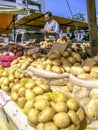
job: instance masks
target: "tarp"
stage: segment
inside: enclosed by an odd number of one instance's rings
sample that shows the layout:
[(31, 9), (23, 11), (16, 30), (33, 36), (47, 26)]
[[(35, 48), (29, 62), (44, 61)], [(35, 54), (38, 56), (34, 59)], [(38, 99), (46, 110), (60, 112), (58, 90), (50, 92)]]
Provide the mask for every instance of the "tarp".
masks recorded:
[(11, 33), (13, 26), (15, 17), (17, 16), (13, 14), (6, 14), (0, 13), (0, 36), (9, 36), (9, 33)]
[[(18, 28), (25, 28), (25, 29), (29, 28), (34, 29), (38, 29), (43, 28), (45, 20), (44, 22), (44, 14), (35, 12), (33, 12), (33, 13), (25, 17), (24, 17), (15, 23), (15, 27)], [(58, 20), (58, 24), (59, 23), (62, 30), (63, 30), (67, 27), (70, 26), (70, 29), (73, 30), (80, 29), (78, 30), (83, 29), (88, 29), (88, 23), (79, 21), (75, 21), (71, 19), (63, 18), (64, 17), (53, 16), (53, 17), (57, 22)]]
[(28, 12), (28, 10), (25, 11), (24, 9), (11, 7), (5, 6), (0, 6), (0, 36), (6, 36), (4, 37), (9, 36), (11, 35), (9, 35), (14, 27), (15, 22), (16, 18), (17, 15), (20, 14), (27, 14)]

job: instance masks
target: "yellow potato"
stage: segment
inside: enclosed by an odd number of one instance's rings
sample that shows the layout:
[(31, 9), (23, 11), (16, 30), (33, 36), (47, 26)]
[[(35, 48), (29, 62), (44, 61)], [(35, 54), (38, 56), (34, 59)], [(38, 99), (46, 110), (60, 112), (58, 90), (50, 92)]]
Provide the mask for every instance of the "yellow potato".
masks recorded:
[(69, 126), (65, 128), (61, 128), (60, 130), (78, 130), (74, 124), (73, 124), (69, 125)]
[(19, 97), (18, 93), (14, 92), (11, 92), (11, 98), (13, 101), (17, 101), (18, 97)]
[(54, 115), (54, 111), (52, 107), (48, 107), (44, 108), (39, 114), (38, 117), (38, 121), (42, 123), (48, 122), (52, 120)]
[(81, 122), (83, 120), (85, 116), (84, 111), (82, 107), (80, 107), (77, 111), (76, 113), (78, 116)]
[(48, 122), (44, 124), (44, 130), (59, 130), (59, 128), (52, 122)]
[(68, 111), (68, 115), (73, 123), (76, 125), (79, 125), (80, 124), (80, 120), (78, 116), (75, 112), (76, 111), (70, 110)]
[(37, 86), (33, 88), (34, 93), (37, 95), (43, 94), (44, 93), (44, 89), (38, 86), (37, 88)]
[(71, 110), (75, 111), (79, 108), (79, 104), (78, 103), (75, 99), (71, 98), (68, 100), (67, 99), (67, 103), (66, 103), (68, 108)]
[(38, 99), (40, 100), (35, 101), (34, 106), (36, 109), (41, 110), (42, 110), (47, 107), (51, 105), (50, 104), (47, 100), (43, 99)]
[(58, 103), (52, 102), (51, 101), (51, 105), (56, 112), (67, 112), (68, 110), (66, 103), (63, 101), (59, 102), (56, 102)]
[(55, 114), (53, 118), (54, 123), (57, 127), (62, 128), (66, 128), (70, 123), (70, 119), (67, 113), (63, 112), (58, 112), (60, 113)]
[(29, 110), (27, 114), (27, 117), (28, 121), (29, 121), (33, 124), (35, 125), (38, 124), (38, 117), (39, 111), (36, 109), (33, 108)]
[(72, 66), (71, 69), (71, 73), (76, 76), (77, 76), (85, 71), (83, 69), (81, 66)]
[(62, 71), (59, 66), (53, 65), (55, 66), (52, 66), (51, 70), (56, 73), (62, 73)]
[(36, 94), (32, 91), (34, 90), (28, 89), (26, 89), (25, 94), (26, 100), (30, 100), (35, 98)]
[(36, 130), (44, 130), (44, 123), (40, 123), (36, 126)]
[(19, 97), (17, 101), (18, 105), (23, 108), (26, 102), (26, 98), (24, 97)]
[(30, 100), (26, 102), (24, 106), (24, 112), (27, 114), (29, 110), (33, 108), (34, 104), (34, 100)]

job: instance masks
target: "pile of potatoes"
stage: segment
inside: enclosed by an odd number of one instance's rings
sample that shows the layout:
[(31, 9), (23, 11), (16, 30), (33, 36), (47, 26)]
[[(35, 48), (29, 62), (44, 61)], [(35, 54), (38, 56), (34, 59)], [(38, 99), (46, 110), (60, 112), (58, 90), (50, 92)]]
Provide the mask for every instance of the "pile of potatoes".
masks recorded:
[(50, 47), (56, 42), (50, 39), (45, 39), (45, 41), (42, 41), (39, 43), (40, 47)]
[(35, 130), (49, 130), (47, 129), (56, 130), (78, 130), (80, 126), (80, 125), (83, 120), (85, 116), (84, 111), (78, 102), (74, 98), (70, 97), (59, 91), (55, 91), (53, 92), (49, 92), (42, 95), (40, 95), (36, 96), (34, 100), (28, 100), (24, 106), (25, 113), (27, 114), (28, 123), (34, 127), (37, 129)]
[(69, 48), (67, 48), (66, 51), (64, 51), (62, 55), (59, 51), (55, 50), (51, 52), (50, 52), (46, 55), (47, 54), (42, 54), (37, 52), (37, 53), (33, 50), (32, 49), (28, 50), (24, 53), (24, 56), (18, 58), (11, 63), (11, 67), (19, 66), (17, 67), (20, 68), (22, 70), (26, 70), (29, 66), (33, 66), (33, 67), (45, 70), (54, 72), (60, 74), (65, 72), (69, 72), (70, 74), (70, 68), (74, 65), (81, 65), (82, 60), (80, 55), (78, 53), (72, 52), (73, 51)]
[(12, 69), (1, 69), (0, 78), (0, 88), (5, 91), (10, 93), (13, 86), (21, 81), (20, 80), (20, 79), (30, 77), (27, 73), (19, 71), (20, 70)]
[(41, 58), (39, 58), (31, 63), (31, 67), (32, 66), (36, 68), (44, 69), (45, 70), (54, 72), (60, 74), (66, 72), (70, 72), (70, 70), (71, 66), (76, 65), (80, 65), (82, 60), (80, 55), (78, 53), (72, 52), (73, 51), (69, 48), (67, 48), (67, 49), (62, 55), (59, 51), (55, 50), (54, 51), (47, 53), (49, 54), (45, 55)]
[(65, 95), (65, 94), (59, 91), (55, 91), (53, 93), (48, 83), (45, 79), (36, 79), (36, 80), (31, 78), (23, 72), (17, 70), (17, 71), (13, 69), (12, 70), (8, 69), (9, 70), (5, 69), (2, 74), (0, 79), (1, 89), (2, 89), (10, 94), (12, 100), (18, 104), (24, 111), (24, 112), (27, 116), (28, 123), (32, 126), (36, 128), (36, 130), (49, 130), (47, 129), (56, 130), (69, 130), (73, 129), (74, 130), (78, 130), (82, 121), (83, 121), (85, 116), (82, 108), (78, 102), (68, 94)]

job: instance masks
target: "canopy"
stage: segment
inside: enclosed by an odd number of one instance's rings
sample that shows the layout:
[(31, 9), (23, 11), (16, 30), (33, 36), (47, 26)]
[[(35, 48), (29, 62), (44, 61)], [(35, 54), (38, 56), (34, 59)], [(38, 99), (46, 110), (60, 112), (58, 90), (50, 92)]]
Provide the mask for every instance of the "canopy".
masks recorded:
[(0, 36), (9, 36), (10, 31), (11, 32), (13, 25), (14, 20), (16, 16), (17, 15), (11, 14), (6, 14), (0, 13), (0, 19), (1, 17), (0, 22)]
[[(29, 29), (27, 28), (34, 29), (38, 29), (43, 28), (44, 24), (44, 14), (40, 13), (33, 12), (33, 13), (25, 17), (24, 17), (15, 23), (15, 27), (18, 28)], [(53, 16), (53, 18), (57, 21), (59, 21), (57, 22), (61, 25), (60, 26), (63, 30), (68, 26), (70, 26), (71, 31), (72, 30), (74, 30), (79, 29), (77, 30), (84, 29), (88, 29), (88, 23), (79, 21), (75, 21), (71, 19), (63, 18), (64, 17)]]
[(24, 10), (19, 8), (10, 7), (6, 6), (0, 6), (0, 36), (11, 36), (9, 35), (14, 27), (15, 22), (17, 14), (27, 14), (28, 12), (28, 10)]

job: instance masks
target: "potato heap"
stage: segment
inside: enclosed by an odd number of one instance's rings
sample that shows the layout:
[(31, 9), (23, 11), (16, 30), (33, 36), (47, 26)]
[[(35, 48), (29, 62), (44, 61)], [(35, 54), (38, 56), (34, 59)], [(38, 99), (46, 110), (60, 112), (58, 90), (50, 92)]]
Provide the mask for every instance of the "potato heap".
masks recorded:
[(53, 50), (55, 51), (49, 53), (45, 56), (43, 58), (39, 58), (35, 61), (31, 63), (31, 66), (42, 69), (49, 71), (54, 71), (52, 72), (59, 73), (70, 72), (70, 67), (76, 64), (79, 64), (80, 65), (82, 60), (79, 54), (74, 52), (71, 52), (73, 51), (69, 48), (67, 48), (66, 52), (65, 50), (63, 54), (59, 54), (61, 53), (56, 50)]
[(51, 47), (55, 42), (53, 40), (49, 39), (45, 39), (45, 41), (42, 41), (39, 43), (40, 47)]
[(37, 129), (35, 130), (49, 130), (47, 129), (56, 130), (66, 130), (64, 129), (73, 130), (78, 130), (82, 121), (83, 121), (84, 117), (84, 112), (82, 108), (76, 100), (76, 99), (68, 96), (70, 95), (65, 95), (65, 94), (59, 91), (53, 91), (55, 92), (50, 92), (42, 94), (37, 96), (33, 99), (28, 100), (25, 104), (24, 106), (24, 110), (27, 115), (28, 123), (34, 127)]
[(12, 88), (15, 84), (19, 83), (20, 79), (27, 77), (31, 77), (29, 75), (24, 72), (18, 71), (20, 70), (12, 69), (6, 69), (2, 70), (2, 73), (0, 73), (0, 88), (4, 90), (5, 91), (10, 93), (10, 92)]
[(50, 89), (50, 87), (46, 81), (42, 79), (35, 80), (31, 78), (22, 78), (18, 83), (12, 86), (11, 91), (11, 97), (13, 101), (17, 102), (18, 105), (22, 108), (24, 108), (25, 114), (28, 110), (27, 111), (28, 107), (28, 105), (26, 108), (25, 104), (29, 101), (31, 100), (31, 102), (34, 100), (37, 95), (40, 95), (45, 93), (48, 92), (52, 91)]
[(11, 63), (11, 67), (17, 68), (16, 67), (23, 71), (27, 69), (28, 67), (29, 66), (30, 66), (32, 62), (36, 59), (40, 57), (39, 53), (36, 53), (34, 50), (30, 49), (26, 51), (25, 51), (23, 56), (19, 57)]

